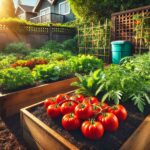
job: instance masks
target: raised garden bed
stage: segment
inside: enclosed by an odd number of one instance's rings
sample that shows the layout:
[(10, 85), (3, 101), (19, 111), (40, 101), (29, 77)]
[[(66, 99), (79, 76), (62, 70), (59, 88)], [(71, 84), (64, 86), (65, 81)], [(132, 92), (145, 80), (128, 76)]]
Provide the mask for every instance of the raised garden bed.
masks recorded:
[(62, 93), (67, 92), (71, 90), (75, 89), (75, 87), (72, 87), (70, 84), (78, 79), (75, 77), (73, 78), (72, 78), (56, 82), (35, 87), (24, 90), (19, 91), (6, 94), (1, 94), (0, 97), (0, 115), (2, 115), (4, 117), (10, 116), (16, 113), (18, 113), (21, 108), (28, 106), (41, 101), (41, 99), (51, 96), (53, 96), (59, 93)]
[[(79, 130), (69, 132), (63, 129), (61, 125), (61, 118), (53, 120), (51, 119), (47, 116), (45, 108), (43, 106), (43, 102), (39, 102), (41, 103), (38, 103), (22, 109), (21, 112), (21, 120), (23, 132), (23, 136), (26, 141), (30, 145), (32, 149), (38, 149), (36, 148), (45, 149), (49, 149), (49, 147), (53, 147), (55, 150), (68, 149), (82, 149), (91, 150), (89, 149), (95, 150), (104, 149), (102, 150), (109, 149), (118, 149), (120, 148), (124, 150), (128, 149), (132, 145), (133, 147), (136, 146), (136, 149), (142, 148), (140, 149), (148, 148), (150, 143), (150, 135), (148, 131), (150, 127), (150, 116), (147, 115), (150, 114), (150, 111), (148, 107), (146, 108), (144, 113), (143, 114), (138, 111), (135, 106), (131, 105), (131, 103), (128, 103), (124, 104), (128, 112), (128, 116), (126, 121), (122, 122), (120, 122), (119, 127), (117, 131), (113, 133), (109, 133), (105, 132), (104, 136), (100, 140), (96, 141), (92, 141), (88, 140), (83, 136)], [(140, 141), (139, 140), (139, 139), (145, 139)]]

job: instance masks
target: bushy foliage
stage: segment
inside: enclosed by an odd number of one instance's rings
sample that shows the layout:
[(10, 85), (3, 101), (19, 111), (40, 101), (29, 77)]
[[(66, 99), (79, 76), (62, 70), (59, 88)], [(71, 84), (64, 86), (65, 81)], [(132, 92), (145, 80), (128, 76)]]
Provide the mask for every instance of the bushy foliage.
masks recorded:
[(105, 69), (104, 70), (96, 71), (92, 73), (88, 76), (84, 76), (78, 75), (79, 79), (79, 82), (73, 84), (79, 87), (77, 91), (78, 93), (82, 93), (88, 95), (95, 95), (95, 96), (103, 94), (102, 99), (103, 102), (107, 99), (112, 100), (116, 103), (119, 103), (122, 99), (123, 103), (125, 101), (132, 101), (142, 113), (144, 110), (144, 106), (148, 104), (150, 104), (150, 99), (149, 95), (150, 91), (150, 53), (149, 53), (142, 56), (133, 57), (122, 60), (122, 64), (121, 66), (117, 65), (112, 65)]
[(69, 50), (76, 54), (78, 53), (78, 42), (77, 44), (78, 40), (76, 35), (73, 39), (70, 39), (63, 42), (63, 49), (65, 50)]
[(32, 69), (37, 65), (43, 65), (49, 63), (44, 59), (32, 59), (30, 60), (18, 60), (14, 63), (10, 65), (14, 68), (21, 66), (19, 67), (27, 67), (31, 69)]
[(17, 59), (17, 57), (16, 56), (12, 54), (8, 55), (0, 54), (0, 69), (9, 68), (12, 62), (13, 64)]
[(16, 53), (25, 54), (29, 53), (29, 49), (25, 43), (21, 42), (16, 42), (8, 44), (4, 50), (5, 53)]
[(36, 79), (36, 80), (40, 80), (42, 82), (49, 82), (54, 81), (71, 76), (74, 76), (75, 73), (79, 73), (86, 74), (99, 68), (102, 69), (103, 67), (103, 62), (100, 60), (92, 56), (87, 56), (84, 55), (80, 56), (76, 56), (72, 57), (69, 59), (68, 60), (59, 62), (60, 61), (56, 61), (53, 63), (45, 65), (41, 65), (37, 66), (33, 69), (33, 74)]
[(135, 8), (146, 5), (149, 5), (150, 0), (142, 0), (144, 1), (138, 0), (132, 0), (124, 1), (126, 0), (119, 1), (121, 0), (104, 0), (106, 1), (100, 0), (87, 0), (89, 1), (83, 0), (68, 0), (68, 1), (70, 4), (73, 12), (78, 19), (86, 21), (88, 20), (92, 20), (93, 21), (105, 17), (103, 18), (108, 17), (110, 18), (112, 12), (118, 12), (122, 10), (126, 10), (131, 8)]
[(11, 91), (18, 90), (22, 88), (29, 87), (33, 85), (34, 85), (34, 79), (29, 68), (23, 68), (19, 67), (17, 68), (11, 68), (0, 70), (0, 89), (1, 89), (5, 91)]
[(63, 51), (63, 47), (61, 43), (54, 41), (49, 41), (45, 43), (41, 48), (42, 49), (48, 51), (52, 53), (57, 52), (62, 52)]

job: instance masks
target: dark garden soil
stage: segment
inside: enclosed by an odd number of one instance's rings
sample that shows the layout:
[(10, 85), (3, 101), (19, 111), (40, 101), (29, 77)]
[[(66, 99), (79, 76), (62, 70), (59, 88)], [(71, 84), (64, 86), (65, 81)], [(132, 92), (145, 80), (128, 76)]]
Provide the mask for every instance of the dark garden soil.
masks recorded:
[(146, 108), (144, 113), (143, 114), (138, 111), (135, 106), (134, 106), (130, 104), (126, 104), (123, 106), (125, 106), (128, 112), (128, 116), (126, 121), (122, 122), (120, 122), (119, 127), (119, 128), (116, 132), (112, 133), (109, 133), (105, 132), (104, 136), (99, 140), (95, 141), (91, 141), (83, 137), (80, 130), (68, 132), (69, 131), (64, 130), (62, 126), (61, 125), (61, 118), (53, 120), (51, 119), (47, 116), (45, 108), (44, 109), (43, 105), (37, 106), (29, 110), (30, 112), (47, 125), (53, 129), (69, 141), (78, 147), (79, 149), (84, 150), (100, 150), (98, 149), (105, 150), (118, 150), (121, 146), (129, 137), (135, 130), (150, 112), (150, 108)]
[(19, 115), (14, 115), (16, 116), (13, 116), (9, 118), (7, 118), (3, 120), (0, 117), (0, 150), (25, 150), (30, 149), (26, 146), (28, 145), (24, 142), (21, 132), (21, 129), (20, 124)]

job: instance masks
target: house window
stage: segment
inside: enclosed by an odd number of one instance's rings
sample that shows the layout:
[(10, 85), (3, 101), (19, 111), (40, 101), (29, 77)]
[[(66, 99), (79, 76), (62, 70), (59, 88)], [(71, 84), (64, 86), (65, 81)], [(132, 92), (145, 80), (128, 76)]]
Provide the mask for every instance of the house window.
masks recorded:
[(63, 1), (65, 2), (59, 3), (59, 14), (66, 15), (70, 13), (70, 7), (67, 1)]
[(20, 15), (19, 13), (18, 18), (23, 19), (25, 19), (25, 14), (23, 13), (21, 14)]
[(50, 14), (50, 7), (40, 10), (40, 16), (44, 16), (45, 15)]

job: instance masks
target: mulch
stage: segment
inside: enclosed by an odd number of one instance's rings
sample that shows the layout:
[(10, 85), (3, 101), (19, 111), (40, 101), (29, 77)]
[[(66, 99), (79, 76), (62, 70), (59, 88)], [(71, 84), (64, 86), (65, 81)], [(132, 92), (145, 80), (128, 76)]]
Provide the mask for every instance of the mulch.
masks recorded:
[[(0, 150), (26, 150), (25, 146), (21, 145), (17, 138), (16, 137), (8, 127), (2, 118), (0, 116)], [(18, 122), (13, 122), (16, 124), (18, 124)]]

